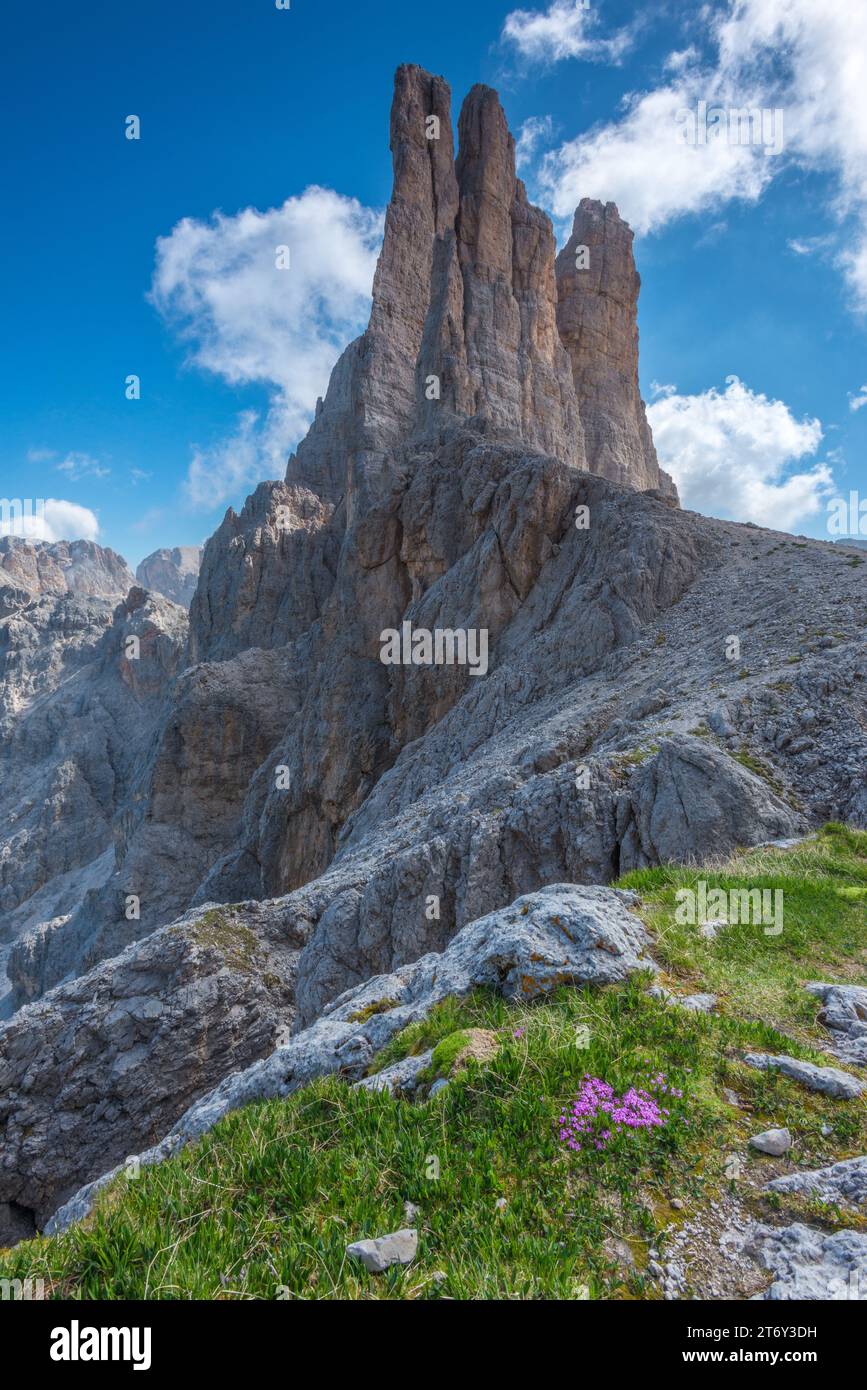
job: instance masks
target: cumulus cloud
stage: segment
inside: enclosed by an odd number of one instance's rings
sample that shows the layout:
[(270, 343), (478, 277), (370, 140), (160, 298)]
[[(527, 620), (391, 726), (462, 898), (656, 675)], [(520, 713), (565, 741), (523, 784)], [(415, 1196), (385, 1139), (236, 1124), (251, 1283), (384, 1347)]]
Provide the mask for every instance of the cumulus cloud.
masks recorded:
[(364, 328), (369, 313), (371, 286), (382, 233), (383, 215), (329, 189), (314, 186), (276, 208), (261, 212), (250, 207), (231, 217), (217, 211), (209, 222), (186, 218), (158, 242), (151, 296), (156, 307), (189, 348), (189, 362), (235, 385), (262, 384), (269, 390), (269, 404), (263, 412), (244, 411), (232, 436), (210, 445), (194, 447), (187, 483), (190, 503), (209, 508), (240, 497), (256, 480), (283, 475), (287, 455), (307, 430), (318, 396), (324, 394), (332, 366), (347, 342)]
[(522, 57), (533, 62), (552, 63), (569, 58), (578, 58), (591, 61), (616, 62), (628, 51), (633, 41), (632, 31), (626, 27), (608, 38), (597, 34), (599, 18), (596, 10), (580, 0), (553, 0), (546, 11), (515, 10), (507, 15), (501, 38), (514, 46)]
[(81, 539), (95, 541), (99, 533), (99, 522), (94, 512), (73, 502), (59, 499), (0, 499), (0, 537), (11, 535), (50, 542)]
[(867, 405), (867, 384), (861, 386), (858, 392), (849, 394), (849, 410), (855, 413)]
[[(651, 232), (686, 214), (709, 214), (732, 198), (755, 203), (781, 171), (792, 166), (833, 176), (833, 194), (829, 210), (842, 226), (836, 259), (850, 286), (856, 306), (867, 311), (867, 6), (840, 0), (728, 0), (708, 17), (708, 46), (702, 59), (690, 49), (669, 56), (665, 81), (653, 89), (628, 95), (621, 115), (547, 154), (538, 171), (539, 187), (558, 218), (568, 218), (583, 195), (613, 200), (638, 232)], [(729, 112), (753, 109), (784, 112), (784, 142), (774, 150), (760, 142), (740, 144), (727, 125), (704, 146), (685, 141), (683, 112), (697, 112), (700, 101)], [(795, 246), (799, 251), (809, 245), (809, 223)]]
[(797, 419), (785, 403), (752, 390), (735, 376), (730, 376), (723, 392), (713, 388), (697, 395), (681, 395), (663, 387), (659, 398), (647, 410), (661, 464), (675, 477), (684, 505), (693, 510), (788, 531), (796, 529), (821, 512), (827, 498), (833, 491), (833, 476), (827, 462), (816, 462), (810, 467), (795, 468), (799, 461), (815, 457), (824, 434), (819, 419)]

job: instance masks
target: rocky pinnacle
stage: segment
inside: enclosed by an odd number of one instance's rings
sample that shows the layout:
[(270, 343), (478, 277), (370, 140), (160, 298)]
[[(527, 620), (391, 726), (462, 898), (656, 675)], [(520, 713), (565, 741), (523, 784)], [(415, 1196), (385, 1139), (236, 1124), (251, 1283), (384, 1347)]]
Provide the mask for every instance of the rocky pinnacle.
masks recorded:
[(584, 198), (575, 212), (572, 233), (556, 262), (558, 297), (557, 321), (561, 339), (568, 349), (584, 430), (587, 468), (618, 483), (635, 486), (643, 490), (656, 488), (670, 496), (677, 496), (673, 481), (659, 466), (638, 383), (637, 301), (641, 284), (632, 252), (633, 232), (620, 216), (616, 205)]
[[(345, 500), (348, 523), (387, 496), (394, 482), (394, 448), (453, 422), (484, 421), (493, 435), (633, 486), (674, 494), (673, 483), (659, 470), (638, 387), (636, 310), (639, 281), (632, 254), (632, 234), (613, 206), (581, 202), (571, 240), (555, 264), (556, 242), (549, 217), (530, 203), (515, 168), (515, 145), (496, 91), (478, 84), (466, 96), (458, 122), (459, 150), (455, 159), (448, 84), (414, 65), (401, 66), (396, 74), (390, 127), (394, 177), (368, 328), (340, 357), (309, 433), (290, 461), (286, 481), (311, 489), (331, 505)], [(573, 250), (580, 241), (589, 243), (589, 269), (577, 269)]]

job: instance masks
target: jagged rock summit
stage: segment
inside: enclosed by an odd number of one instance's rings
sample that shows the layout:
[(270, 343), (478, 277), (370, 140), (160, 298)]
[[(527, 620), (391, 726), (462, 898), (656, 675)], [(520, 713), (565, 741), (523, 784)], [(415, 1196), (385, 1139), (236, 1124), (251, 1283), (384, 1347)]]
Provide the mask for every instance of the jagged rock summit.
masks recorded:
[(515, 145), (496, 91), (478, 84), (467, 95), (458, 121), (459, 149), (455, 160), (448, 84), (416, 66), (404, 65), (397, 71), (390, 126), (394, 179), (368, 329), (341, 356), (310, 433), (290, 461), (286, 481), (307, 487), (334, 504), (344, 499), (349, 512), (387, 494), (396, 468), (389, 452), (412, 437), (457, 421), (487, 421), (493, 435), (629, 485), (676, 495), (672, 481), (659, 469), (638, 388), (636, 307), (640, 281), (634, 266), (631, 232), (613, 206), (585, 200), (576, 214), (572, 238), (558, 258), (550, 218), (529, 202), (515, 165)]
[(136, 581), (122, 557), (109, 549), (87, 540), (47, 542), (9, 535), (0, 537), (0, 618), (40, 597), (75, 594), (81, 597), (122, 598)]

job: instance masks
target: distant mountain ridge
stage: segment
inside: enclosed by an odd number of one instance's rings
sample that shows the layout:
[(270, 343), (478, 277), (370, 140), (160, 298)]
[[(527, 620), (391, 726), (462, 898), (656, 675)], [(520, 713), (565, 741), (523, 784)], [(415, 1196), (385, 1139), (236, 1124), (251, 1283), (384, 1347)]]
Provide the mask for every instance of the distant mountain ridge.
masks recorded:
[(196, 589), (203, 551), (203, 547), (182, 546), (158, 549), (139, 563), (136, 570), (136, 580), (142, 588), (156, 592), (188, 609)]
[(32, 598), (69, 593), (85, 596), (116, 598), (125, 595), (135, 582), (134, 576), (120, 555), (91, 541), (83, 540), (48, 542), (13, 536), (5, 536), (0, 539), (0, 613), (10, 612)]

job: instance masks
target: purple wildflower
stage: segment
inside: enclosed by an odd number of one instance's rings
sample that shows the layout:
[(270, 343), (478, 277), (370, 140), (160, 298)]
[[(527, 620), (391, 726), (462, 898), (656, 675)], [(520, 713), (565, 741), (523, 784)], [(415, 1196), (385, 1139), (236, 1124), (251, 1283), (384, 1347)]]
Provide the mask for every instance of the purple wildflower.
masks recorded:
[(627, 1131), (638, 1131), (665, 1126), (670, 1117), (670, 1110), (659, 1103), (663, 1096), (682, 1098), (682, 1092), (668, 1085), (664, 1074), (657, 1071), (650, 1074), (646, 1085), (632, 1085), (620, 1096), (616, 1095), (612, 1086), (600, 1078), (585, 1074), (577, 1095), (559, 1117), (560, 1138), (572, 1151), (581, 1152), (579, 1138), (590, 1139), (596, 1151), (604, 1150), (615, 1136)]

